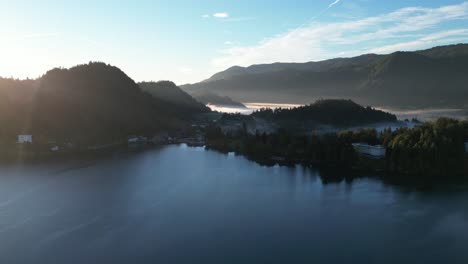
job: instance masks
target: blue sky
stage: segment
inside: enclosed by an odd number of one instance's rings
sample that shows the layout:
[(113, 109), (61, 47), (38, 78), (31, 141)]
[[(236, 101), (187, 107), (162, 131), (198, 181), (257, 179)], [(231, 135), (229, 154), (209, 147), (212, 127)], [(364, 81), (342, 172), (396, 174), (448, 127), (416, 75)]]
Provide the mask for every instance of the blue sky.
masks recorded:
[(351, 56), (372, 52), (377, 53), (387, 53), (399, 50), (413, 50), (454, 43), (468, 42), (468, 2), (447, 0), (404, 0), (381, 1), (375, 0), (251, 1), (117, 1), (24, 1), (20, 0), (12, 1), (0, 0), (0, 77), (36, 78), (55, 66), (67, 67), (92, 61), (102, 61), (118, 66), (137, 81), (148, 80), (172, 80), (179, 84), (200, 81), (219, 71), (234, 65), (247, 66), (253, 64), (277, 62), (301, 62)]

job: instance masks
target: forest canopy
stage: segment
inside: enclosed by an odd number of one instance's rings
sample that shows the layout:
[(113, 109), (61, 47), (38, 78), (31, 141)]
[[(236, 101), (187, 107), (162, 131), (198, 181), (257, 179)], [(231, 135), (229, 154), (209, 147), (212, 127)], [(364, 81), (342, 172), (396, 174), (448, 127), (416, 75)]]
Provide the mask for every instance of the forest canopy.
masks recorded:
[(344, 126), (359, 125), (383, 122), (390, 122), (397, 121), (397, 117), (395, 115), (368, 107), (364, 107), (350, 100), (326, 99), (322, 99), (308, 105), (289, 109), (282, 108), (274, 109), (269, 109), (263, 108), (253, 113), (252, 116), (262, 118), (273, 121), (285, 121), (289, 120), (310, 121), (317, 123), (338, 126)]

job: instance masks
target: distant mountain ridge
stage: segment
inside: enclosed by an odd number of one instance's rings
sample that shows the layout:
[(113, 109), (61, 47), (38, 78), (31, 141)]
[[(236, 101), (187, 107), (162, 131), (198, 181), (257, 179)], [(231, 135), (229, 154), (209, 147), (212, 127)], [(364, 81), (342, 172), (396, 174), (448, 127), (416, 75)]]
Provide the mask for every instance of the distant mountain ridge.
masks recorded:
[(215, 74), (210, 78), (200, 83), (180, 86), (190, 94), (214, 93), (224, 96), (228, 96), (234, 100), (244, 102), (253, 102), (297, 103), (304, 104), (322, 98), (349, 98), (361, 104), (396, 107), (467, 107), (468, 89), (468, 43), (436, 47), (425, 50), (410, 52), (397, 52), (386, 55), (367, 54), (350, 58), (339, 58), (317, 62), (297, 63), (279, 63), (255, 65), (244, 67), (235, 66)]
[(194, 99), (194, 98), (181, 89), (174, 83), (170, 81), (159, 81), (157, 82), (142, 82), (138, 84), (142, 90), (150, 94), (154, 97), (161, 100), (172, 104), (182, 111), (206, 112), (210, 111), (208, 107)]
[(352, 58), (338, 58), (317, 62), (295, 63), (284, 63), (262, 64), (252, 65), (247, 67), (233, 66), (224, 71), (215, 74), (211, 77), (203, 82), (211, 82), (213, 81), (230, 79), (236, 76), (248, 74), (261, 74), (273, 72), (277, 72), (291, 70), (306, 71), (323, 72), (337, 69), (344, 66), (356, 66), (370, 62), (371, 62), (381, 57), (383, 55), (371, 54), (367, 54)]

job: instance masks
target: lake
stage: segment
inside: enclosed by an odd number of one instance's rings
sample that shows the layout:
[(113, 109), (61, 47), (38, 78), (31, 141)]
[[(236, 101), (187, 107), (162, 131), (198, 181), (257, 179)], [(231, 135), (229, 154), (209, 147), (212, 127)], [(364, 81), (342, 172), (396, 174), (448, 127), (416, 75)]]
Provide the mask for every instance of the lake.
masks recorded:
[(137, 153), (120, 153), (108, 158), (0, 166), (0, 263), (468, 263), (468, 186), (464, 184), (446, 184), (421, 190), (413, 187), (387, 184), (377, 177), (364, 177), (354, 180), (340, 181), (345, 175), (332, 175), (335, 181), (328, 181), (319, 170), (302, 167), (263, 167), (242, 157), (178, 145), (172, 145)]

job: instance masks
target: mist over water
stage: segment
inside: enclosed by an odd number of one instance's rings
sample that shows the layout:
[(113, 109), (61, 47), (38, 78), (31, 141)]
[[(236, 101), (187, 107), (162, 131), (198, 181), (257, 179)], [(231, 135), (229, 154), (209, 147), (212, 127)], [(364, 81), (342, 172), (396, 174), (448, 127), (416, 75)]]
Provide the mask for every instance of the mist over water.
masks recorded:
[[(415, 118), (421, 121), (431, 121), (443, 117), (458, 119), (462, 120), (468, 118), (468, 109), (446, 108), (440, 108), (418, 109), (405, 110), (388, 108), (380, 107), (374, 107), (376, 109), (391, 113), (396, 115), (399, 120), (411, 119)], [(269, 108), (273, 109), (282, 108), (291, 108), (303, 106), (300, 104), (287, 104), (265, 103), (251, 103), (243, 103), (246, 107), (244, 108), (240, 107), (217, 105), (209, 104), (208, 107), (215, 111), (229, 113), (239, 113), (248, 115), (254, 111), (263, 108)]]
[(464, 109), (441, 108), (427, 109), (403, 110), (394, 109), (386, 108), (375, 108), (377, 109), (395, 114), (400, 120), (416, 118), (422, 121), (431, 121), (443, 117), (458, 119), (464, 119), (468, 118), (468, 110)]
[(214, 111), (222, 112), (227, 113), (237, 113), (246, 114), (246, 115), (250, 114), (256, 110), (263, 108), (269, 108), (274, 109), (281, 108), (285, 108), (287, 109), (301, 106), (303, 105), (297, 104), (288, 104), (266, 103), (262, 103), (248, 102), (246, 103), (242, 103), (247, 107), (240, 107), (221, 105), (208, 104), (207, 106)]

